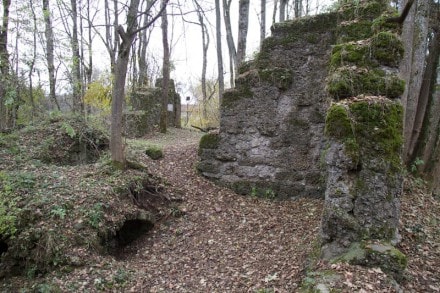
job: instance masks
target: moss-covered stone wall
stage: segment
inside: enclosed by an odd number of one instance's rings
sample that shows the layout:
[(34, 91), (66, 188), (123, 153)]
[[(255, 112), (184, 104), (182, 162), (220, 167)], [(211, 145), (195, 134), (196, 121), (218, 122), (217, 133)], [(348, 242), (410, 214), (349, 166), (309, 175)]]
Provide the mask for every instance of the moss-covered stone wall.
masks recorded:
[[(397, 67), (403, 55), (403, 46), (398, 33), (398, 27), (387, 23), (385, 19), (394, 13), (385, 1), (365, 1), (353, 2), (347, 1), (342, 7), (340, 12), (344, 19), (338, 26), (338, 41), (331, 53), (327, 89), (333, 100), (326, 116), (325, 134), (328, 139), (325, 155), (327, 174), (325, 198), (326, 202), (322, 222), (322, 252), (324, 258), (344, 258), (353, 247), (365, 249), (371, 242), (394, 243), (398, 238), (400, 196), (402, 192), (403, 168), (401, 157), (402, 148), (403, 108), (398, 98), (404, 91), (405, 83), (399, 78)], [(375, 260), (355, 260), (361, 264), (379, 266), (393, 274), (401, 274), (404, 267), (389, 268), (386, 254), (381, 262), (375, 252)], [(363, 20), (369, 20), (370, 28)], [(371, 254), (364, 252), (364, 258)]]
[[(161, 79), (156, 80), (156, 87), (148, 88), (138, 88), (130, 93), (130, 99), (129, 108), (131, 109), (124, 112), (125, 129), (125, 133), (127, 137), (141, 137), (152, 132), (158, 127), (160, 119), (161, 103), (162, 98)], [(171, 80), (168, 99), (169, 104), (173, 104), (173, 111), (168, 111), (168, 126), (180, 127), (180, 95), (175, 90), (174, 81)]]

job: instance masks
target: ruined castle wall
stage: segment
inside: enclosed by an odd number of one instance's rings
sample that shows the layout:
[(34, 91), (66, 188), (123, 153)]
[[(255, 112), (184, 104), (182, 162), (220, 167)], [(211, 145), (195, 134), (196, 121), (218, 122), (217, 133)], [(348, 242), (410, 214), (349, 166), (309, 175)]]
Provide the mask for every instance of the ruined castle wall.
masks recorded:
[(325, 116), (329, 101), (325, 88), (330, 52), (335, 40), (335, 29), (337, 20), (336, 14), (326, 14), (313, 17), (276, 24), (272, 29), (272, 36), (265, 40), (261, 51), (254, 60), (242, 66), (236, 82), (236, 87), (225, 92), (221, 108), (221, 122), (219, 134), (210, 134), (201, 142), (200, 149), (201, 160), (198, 166), (203, 175), (233, 188), (241, 194), (274, 195), (285, 197), (309, 196), (320, 197), (324, 194), (324, 180), (320, 168), (320, 160), (323, 147)]

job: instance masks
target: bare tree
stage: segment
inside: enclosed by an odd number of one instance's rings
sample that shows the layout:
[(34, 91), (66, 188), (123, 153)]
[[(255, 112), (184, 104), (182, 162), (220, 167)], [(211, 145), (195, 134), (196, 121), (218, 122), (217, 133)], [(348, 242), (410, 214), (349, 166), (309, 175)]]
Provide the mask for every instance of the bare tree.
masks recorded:
[[(121, 41), (117, 46), (118, 48), (118, 55), (115, 63), (114, 74), (114, 78), (112, 84), (111, 122), (111, 129), (110, 148), (112, 160), (115, 167), (123, 169), (126, 165), (126, 161), (125, 156), (122, 138), (122, 119), (123, 103), (125, 95), (125, 87), (127, 71), (132, 44), (137, 34), (151, 25), (159, 18), (166, 7), (168, 0), (163, 0), (161, 11), (150, 19), (148, 23), (141, 27), (139, 27), (138, 22), (139, 11), (138, 11), (140, 0), (131, 0), (128, 8), (126, 30), (119, 24), (117, 31), (120, 37)], [(152, 8), (157, 1), (152, 1), (143, 13), (147, 14), (152, 12)]]
[(72, 55), (72, 59), (73, 79), (72, 77), (73, 85), (73, 110), (76, 112), (83, 112), (82, 94), (82, 90), (81, 61), (82, 60), (79, 49), (80, 51), (78, 36), (78, 19), (77, 0), (71, 0), (71, 8), (72, 28), (71, 43)]
[(161, 17), (162, 21), (161, 25), (162, 33), (163, 56), (162, 79), (162, 103), (160, 119), (160, 132), (166, 133), (167, 129), (167, 122), (168, 118), (167, 116), (168, 108), (167, 110), (168, 104), (169, 89), (170, 77), (170, 50), (168, 40), (168, 23), (166, 5), (167, 7), (167, 0), (162, 0), (162, 13)]
[(237, 54), (235, 67), (237, 75), (239, 65), (244, 61), (246, 54), (247, 37), (249, 17), (249, 12), (250, 0), (239, 0), (239, 16), (238, 29), (237, 50)]
[(54, 45), (54, 36), (51, 15), (50, 8), (50, 4), (49, 0), (42, 0), (43, 4), (43, 16), (45, 24), (46, 52), (46, 59), (49, 76), (49, 99), (53, 102), (59, 112), (60, 110), (60, 106), (57, 99), (56, 94), (56, 84), (55, 65), (54, 50), (55, 52)]
[(0, 81), (0, 130), (4, 129), (8, 127), (8, 113), (6, 105), (6, 96), (10, 66), (9, 65), (8, 39), (9, 12), (11, 0), (2, 0), (3, 8), (2, 23), (0, 27), (0, 74), (1, 72)]
[(279, 13), (279, 21), (282, 22), (286, 20), (286, 16), (288, 0), (280, 0)]
[(226, 33), (227, 45), (228, 45), (229, 59), (230, 82), (230, 86), (233, 87), (234, 85), (234, 81), (235, 71), (234, 67), (237, 62), (236, 63), (237, 57), (237, 56), (234, 39), (233, 38), (231, 22), (230, 13), (231, 0), (223, 0), (223, 13)]
[[(223, 63), (222, 50), (221, 25), (220, 4), (220, 0), (215, 0), (216, 25), (216, 32), (217, 54), (218, 75), (219, 91), (219, 102), (221, 103), (222, 98), (224, 90), (224, 74)], [(261, 0), (264, 1), (266, 0)]]
[(28, 63), (29, 67), (29, 71), (28, 75), (29, 81), (29, 93), (32, 110), (31, 113), (31, 120), (33, 120), (36, 111), (35, 106), (34, 96), (33, 89), (33, 74), (36, 60), (37, 48), (37, 35), (38, 31), (37, 26), (37, 18), (33, 4), (32, 0), (29, 0), (29, 6), (32, 17), (33, 25), (33, 30), (32, 51), (32, 55), (31, 59)]
[(260, 7), (260, 50), (266, 34), (266, 0), (261, 0)]

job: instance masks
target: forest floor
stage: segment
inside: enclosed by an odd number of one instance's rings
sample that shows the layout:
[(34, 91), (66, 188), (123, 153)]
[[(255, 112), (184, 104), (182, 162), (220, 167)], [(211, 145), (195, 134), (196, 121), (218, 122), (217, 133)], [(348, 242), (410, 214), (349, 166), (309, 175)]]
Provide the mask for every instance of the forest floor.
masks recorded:
[[(96, 252), (86, 254), (88, 264), (64, 270), (56, 270), (41, 276), (25, 277), (7, 277), (0, 280), (0, 291), (17, 292), (20, 287), (23, 292), (252, 292), (308, 292), (322, 283), (338, 292), (440, 292), (440, 198), (426, 192), (420, 179), (407, 180), (402, 205), (401, 228), (402, 240), (398, 247), (408, 255), (409, 262), (405, 278), (399, 285), (378, 268), (367, 268), (345, 264), (332, 264), (318, 260), (318, 240), (323, 201), (318, 199), (300, 199), (288, 201), (281, 201), (238, 195), (229, 189), (218, 186), (200, 176), (196, 170), (198, 141), (202, 135), (194, 131), (170, 129), (169, 133), (129, 141), (130, 158), (146, 166), (149, 172), (163, 178), (167, 195), (179, 198), (178, 206), (180, 217), (169, 217), (159, 222), (147, 233), (114, 255), (108, 255)], [(164, 150), (164, 159), (152, 160), (141, 152), (149, 144), (160, 145)]]

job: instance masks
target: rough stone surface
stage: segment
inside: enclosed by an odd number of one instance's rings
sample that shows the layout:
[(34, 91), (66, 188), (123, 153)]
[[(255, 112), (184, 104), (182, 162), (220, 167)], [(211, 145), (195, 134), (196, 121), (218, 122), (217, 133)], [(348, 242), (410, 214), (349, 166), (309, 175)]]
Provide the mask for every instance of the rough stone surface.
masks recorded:
[[(390, 244), (398, 241), (398, 231), (403, 178), (402, 174), (403, 168), (401, 157), (402, 148), (403, 108), (399, 100), (393, 100), (403, 92), (404, 84), (397, 76), (396, 67), (402, 56), (402, 43), (391, 27), (383, 27), (383, 31), (378, 31), (378, 21), (373, 21), (375, 33), (366, 39), (347, 42), (344, 38), (337, 38), (341, 42), (332, 53), (332, 66), (330, 70), (327, 88), (335, 101), (327, 112), (325, 133), (328, 138), (327, 148), (324, 153), (327, 176), (325, 196), (325, 206), (322, 221), (322, 257), (328, 259), (338, 257), (357, 264), (381, 267), (399, 280), (406, 265), (406, 257)], [(377, 7), (377, 14), (387, 13), (387, 5), (378, 1), (361, 1), (358, 5), (364, 9)], [(347, 68), (361, 73), (362, 78), (351, 73), (335, 82), (334, 76)], [(369, 241), (375, 241), (380, 244), (365, 245)], [(366, 43), (370, 50), (362, 49)], [(390, 74), (394, 76), (391, 83)], [(351, 9), (349, 4), (345, 9)]]
[[(162, 98), (161, 79), (156, 80), (156, 87), (150, 88), (139, 88), (132, 92), (130, 96), (130, 103), (132, 110), (124, 112), (125, 130), (126, 137), (141, 137), (149, 133), (153, 132), (154, 129), (158, 127), (160, 119), (161, 103)], [(168, 111), (168, 126), (180, 127), (180, 95), (175, 90), (174, 81), (171, 80), (169, 95), (169, 104), (173, 104), (173, 111)]]
[(282, 198), (305, 196), (322, 197), (324, 193), (324, 182), (320, 167), (320, 156), (324, 145), (323, 136), (325, 114), (329, 99), (324, 87), (331, 48), (336, 39), (332, 27), (336, 27), (337, 14), (327, 14), (319, 16), (277, 24), (272, 29), (272, 36), (265, 40), (261, 51), (253, 61), (245, 64), (239, 69), (241, 73), (236, 79), (236, 87), (225, 92), (221, 108), (221, 123), (217, 148), (200, 148), (200, 161), (198, 168), (203, 175), (233, 188), (239, 193), (260, 195), (275, 194)]

